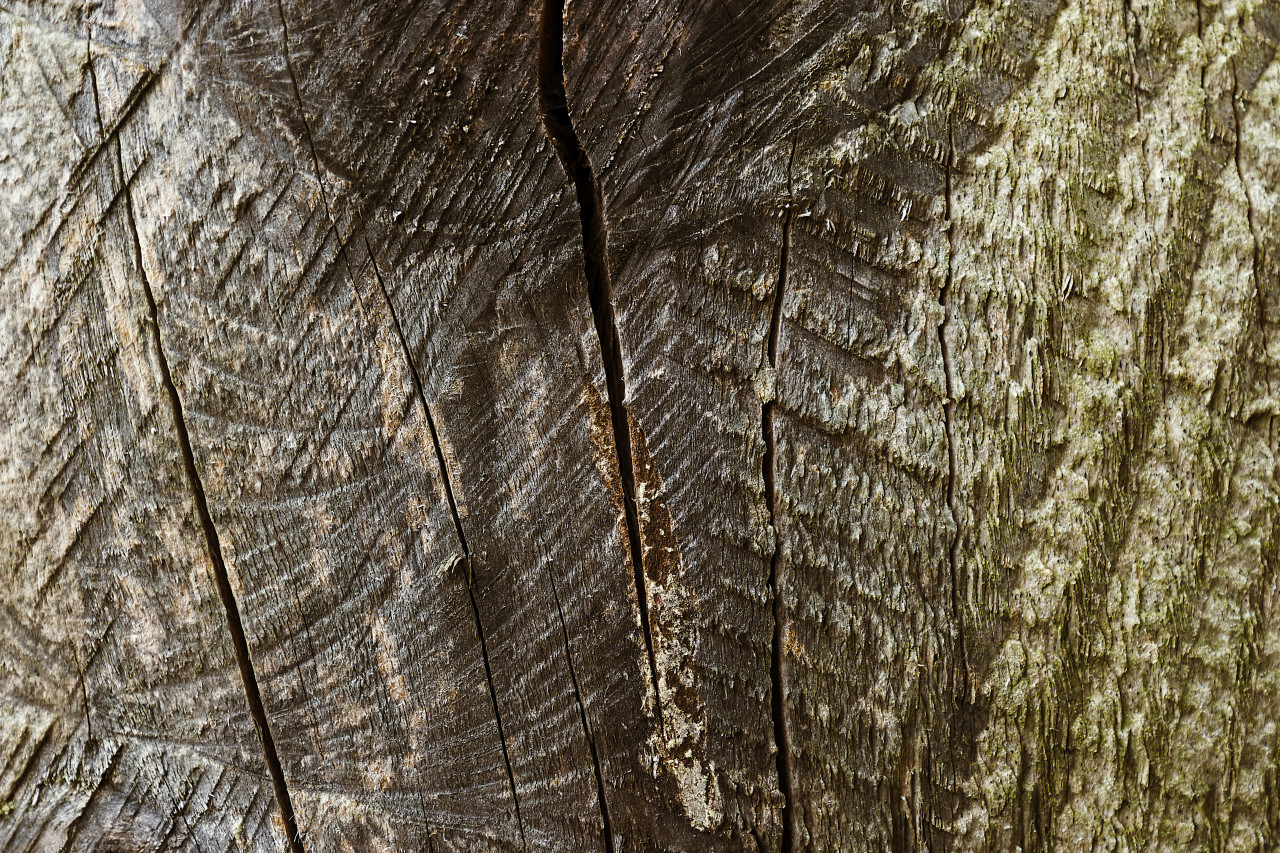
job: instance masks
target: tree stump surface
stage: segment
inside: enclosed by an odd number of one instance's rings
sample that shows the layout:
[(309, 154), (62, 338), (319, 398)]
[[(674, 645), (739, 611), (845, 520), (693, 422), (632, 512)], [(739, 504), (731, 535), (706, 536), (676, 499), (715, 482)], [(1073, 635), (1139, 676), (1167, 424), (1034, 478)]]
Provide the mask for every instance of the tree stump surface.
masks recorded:
[(1280, 846), (1280, 281), (1280, 3), (1015, 0), (572, 1), (233, 0), (7, 0), (0, 16), (0, 851), (502, 851), (1259, 850)]

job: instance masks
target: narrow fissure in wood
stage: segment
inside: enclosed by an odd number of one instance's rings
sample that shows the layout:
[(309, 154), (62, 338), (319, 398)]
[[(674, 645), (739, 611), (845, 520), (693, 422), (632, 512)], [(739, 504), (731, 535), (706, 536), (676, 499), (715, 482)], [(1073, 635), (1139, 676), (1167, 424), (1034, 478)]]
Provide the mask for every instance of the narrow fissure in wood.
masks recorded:
[(78, 685), (80, 689), (82, 707), (86, 729), (86, 743), (91, 745), (94, 741), (90, 710), (90, 705), (85, 681), (86, 677), (86, 667), (78, 662), (78, 654), (72, 654), (76, 661), (78, 673)]
[(351, 262), (345, 244), (330, 206), (322, 177), (323, 173), (310, 124), (293, 64), (289, 42), (289, 32), (282, 0), (277, 0), (277, 8), (281, 24), (283, 59), (298, 108), (322, 204), (338, 245), (338, 250), (352, 278), (353, 291), (359, 301), (359, 289), (354, 287), (355, 267)]
[(1142, 106), (1138, 86), (1139, 77), (1136, 64), (1136, 43), (1139, 33), (1138, 29), (1139, 25), (1137, 14), (1133, 9), (1131, 0), (1124, 0), (1122, 12), (1130, 79), (1130, 87), (1138, 122), (1142, 122)]
[[(522, 846), (527, 847), (514, 776), (496, 695), (483, 627), (472, 583), (472, 558), (461, 522), (453, 487), (433, 416), (426, 399), (423, 385), (404, 333), (366, 236), (366, 247), (378, 286), (392, 321), (418, 397), (422, 405), (445, 488), (452, 519), (467, 568), (467, 586), (483, 660), (487, 686), (491, 701)], [(354, 279), (354, 269), (332, 213), (321, 177), (322, 171), (312, 132), (291, 56), (287, 23), (282, 0), (276, 0), (281, 23), (284, 60), (298, 107), (325, 212), (335, 233), (340, 253)], [(357, 300), (360, 292), (356, 289)]]
[(566, 624), (554, 580), (548, 567), (548, 578), (561, 626), (566, 659), (580, 715), (581, 722), (592, 760), (603, 827), (604, 843), (606, 853), (614, 853), (612, 825), (608, 807), (602, 773), (594, 736), (588, 721), (573, 663)]
[(472, 581), (472, 558), (462, 525), (449, 471), (431, 410), (426, 398), (421, 376), (413, 359), (406, 338), (377, 264), (371, 245), (366, 236), (365, 245), (379, 290), (384, 300), (411, 376), (415, 391), (423, 408), (456, 533), (467, 569), (467, 586), (485, 671), (487, 685), (504, 760), (505, 768), (522, 845), (527, 847), (514, 777), (492, 675), (484, 632)]
[(440, 470), (452, 519), (464, 558), (470, 560), (470, 552), (462, 525), (449, 470), (432, 413), (426, 398), (423, 382), (409, 348), (408, 342), (377, 264), (371, 245), (366, 236), (365, 245), (379, 290), (386, 306), (409, 370), (414, 389), (423, 408), (438, 466)]
[[(411, 376), (415, 391), (423, 407), (438, 464), (440, 469), (453, 522), (464, 557), (469, 560), (470, 555), (447, 465), (431, 410), (426, 398), (421, 376), (412, 357), (406, 337), (378, 266), (371, 246), (366, 235), (365, 245), (378, 287), (389, 314)], [(301, 118), (323, 206), (338, 243), (339, 252), (354, 278), (354, 269), (340, 234), (321, 178), (321, 168), (310, 125), (290, 55), (287, 20), (284, 12), (282, 0), (277, 0), (277, 7), (281, 22), (284, 59)]]
[(943, 317), (937, 328), (944, 377), (946, 398), (943, 403), (944, 427), (947, 446), (948, 468), (946, 498), (954, 529), (948, 549), (948, 565), (951, 583), (952, 609), (957, 631), (963, 692), (967, 697), (969, 686), (968, 663), (964, 632), (964, 618), (960, 604), (958, 561), (958, 548), (960, 536), (960, 525), (956, 494), (957, 462), (953, 431), (953, 411), (955, 404), (951, 360), (946, 334), (951, 314), (949, 299), (952, 287), (956, 243), (952, 206), (952, 185), (955, 160), (953, 125), (948, 123), (948, 150), (944, 176), (944, 200), (948, 247), (946, 272), (943, 285), (939, 292), (938, 303), (942, 307)]
[[(305, 853), (284, 775), (261, 697), (237, 602), (230, 584), (218, 534), (209, 510), (206, 494), (196, 466), (190, 437), (181, 400), (173, 380), (160, 332), (157, 303), (143, 264), (142, 247), (134, 213), (130, 187), (124, 168), (120, 142), (117, 136), (115, 140), (115, 158), (127, 220), (132, 236), (134, 255), (147, 307), (147, 321), (179, 444), (185, 475), (192, 493), (207, 551), (213, 566), (216, 586), (225, 611), (234, 651), (251, 717), (259, 734), (265, 760), (292, 853)], [(100, 133), (105, 133), (95, 68), (90, 55), (88, 65)]]
[(791, 244), (791, 233), (794, 215), (794, 193), (792, 177), (795, 149), (793, 140), (787, 170), (788, 199), (783, 221), (778, 279), (771, 312), (766, 348), (767, 367), (774, 372), (774, 396), (763, 403), (761, 416), (764, 447), (762, 466), (765, 502), (770, 524), (774, 530), (775, 546), (770, 561), (769, 585), (772, 598), (774, 625), (771, 647), (771, 709), (778, 781), (784, 800), (781, 818), (782, 830), (781, 852), (790, 853), (794, 848), (792, 821), (795, 798), (791, 768), (791, 747), (785, 706), (786, 674), (783, 663), (786, 625), (786, 613), (781, 592), (780, 563), (781, 545), (776, 524), (776, 445), (774, 427), (777, 355)]
[(637, 507), (632, 445), (626, 407), (625, 375), (612, 300), (605, 217), (602, 195), (589, 158), (574, 129), (568, 107), (563, 64), (563, 22), (564, 0), (544, 0), (540, 24), (537, 71), (539, 109), (543, 124), (564, 169), (573, 184), (578, 203), (583, 234), (584, 267), (588, 296), (600, 345), (623, 497), (624, 509), (640, 619), (652, 679), (658, 723), (665, 735), (657, 668), (650, 625), (642, 547)]
[(523, 847), (527, 847), (517, 793), (504, 730), (498, 707), (485, 636), (473, 585), (470, 581), (471, 574), (470, 567), (471, 558), (468, 554), (465, 558), (468, 563), (468, 582), (467, 587), (481, 649), (487, 684), (497, 727), (506, 770), (514, 806), (518, 829)]

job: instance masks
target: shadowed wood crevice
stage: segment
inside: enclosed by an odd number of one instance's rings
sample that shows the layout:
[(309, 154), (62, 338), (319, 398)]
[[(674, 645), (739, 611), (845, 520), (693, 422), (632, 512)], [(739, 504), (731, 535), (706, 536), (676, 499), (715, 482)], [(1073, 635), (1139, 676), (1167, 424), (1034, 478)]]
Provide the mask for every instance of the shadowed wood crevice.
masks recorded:
[(1124, 0), (1122, 13), (1125, 36), (1130, 88), (1132, 94), (1135, 114), (1140, 122), (1142, 118), (1142, 104), (1139, 89), (1139, 73), (1137, 67), (1137, 56), (1136, 44), (1140, 34), (1138, 29), (1139, 21), (1131, 0)]
[(423, 409), (437, 463), (440, 471), (452, 520), (464, 558), (468, 561), (468, 581), (471, 581), (470, 562), (471, 555), (461, 521), (451, 477), (430, 405), (427, 401), (421, 376), (411, 353), (406, 336), (378, 266), (372, 246), (366, 235), (365, 245), (376, 282), (391, 319), (405, 361), (409, 369), (414, 389)]
[[(410, 373), (415, 394), (422, 406), (443, 483), (452, 520), (466, 566), (468, 596), (483, 662), (487, 687), (503, 757), (505, 769), (522, 846), (527, 848), (516, 784), (492, 673), (486, 638), (473, 583), (472, 557), (462, 524), (449, 470), (431, 408), (427, 401), (421, 375), (413, 358), (406, 335), (377, 264), (373, 248), (366, 235), (364, 239), (374, 277), (391, 320), (401, 351)], [(339, 251), (353, 280), (353, 291), (359, 301), (359, 289), (354, 287), (355, 270), (333, 214), (322, 179), (323, 174), (310, 123), (290, 53), (288, 27), (282, 0), (277, 0), (277, 8), (280, 19), (284, 59), (297, 105), (325, 212), (335, 235)]]
[(787, 203), (783, 221), (778, 277), (766, 341), (766, 361), (768, 369), (773, 372), (774, 394), (762, 404), (761, 423), (764, 446), (762, 469), (765, 502), (770, 525), (774, 527), (774, 549), (770, 561), (769, 586), (773, 602), (773, 629), (770, 671), (774, 744), (779, 788), (783, 794), (781, 851), (788, 853), (794, 849), (792, 820), (795, 798), (791, 768), (791, 746), (786, 715), (786, 670), (783, 662), (787, 623), (780, 574), (781, 543), (776, 530), (776, 441), (774, 427), (774, 408), (776, 404), (776, 383), (777, 355), (791, 246), (791, 232), (794, 216), (794, 197), (793, 172), (796, 144), (793, 139), (787, 167)]
[(485, 636), (473, 585), (472, 557), (461, 522), (450, 474), (430, 406), (427, 401), (421, 377), (409, 348), (408, 342), (379, 268), (372, 247), (366, 234), (365, 246), (379, 291), (384, 301), (409, 371), (417, 397), (422, 406), (445, 491), (454, 527), (466, 566), (467, 588), (483, 662), (488, 690), (498, 734), (518, 828), (523, 845), (527, 848), (514, 777), (492, 675)]
[[(211, 516), (204, 487), (197, 468), (181, 399), (173, 380), (160, 331), (158, 307), (143, 261), (142, 245), (135, 216), (129, 180), (125, 171), (118, 132), (114, 137), (115, 161), (120, 188), (120, 196), (132, 239), (132, 252), (146, 304), (148, 328), (177, 437), (186, 480), (191, 491), (220, 598), (223, 605), (248, 708), (261, 741), (264, 758), (284, 825), (287, 842), (292, 853), (305, 853), (287, 785), (261, 697), (237, 601), (231, 587), (217, 530)], [(90, 44), (87, 65), (91, 83), (96, 121), (100, 133), (105, 134), (96, 70), (92, 57)]]
[(487, 684), (519, 832), (523, 845), (527, 847), (514, 776), (492, 674), (486, 639), (473, 584), (472, 557), (462, 525), (449, 470), (432, 413), (426, 398), (422, 380), (409, 348), (407, 340), (380, 272), (371, 246), (366, 236), (365, 242), (374, 276), (388, 311), (410, 373), (417, 396), (422, 405), (455, 530), (466, 566), (467, 588), (483, 662)]
[[(0, 439), (0, 587), (5, 588), (0, 680), (0, 849), (292, 849), (237, 666), (251, 662), (305, 850), (844, 851), (1270, 847), (1280, 831), (1274, 717), (1280, 661), (1274, 353), (1280, 158), (1280, 5), (1029, 0), (949, 4), (726, 0), (707, 4), (501, 0), (475, 4), (265, 2), (203, 7), (193, 37), (180, 36), (194, 0), (148, 0), (89, 9), (46, 4), (0, 15), (0, 108), (13, 137), (0, 164), (0, 353), (6, 438)], [(559, 12), (568, 141), (595, 174), (551, 163), (534, 81), (545, 4)], [(227, 640), (231, 590), (248, 650)], [(211, 539), (218, 536), (228, 581), (215, 574)], [(622, 479), (628, 450), (635, 484), (628, 507)]]
[(86, 731), (86, 742), (90, 743), (94, 741), (91, 716), (90, 711), (91, 707), (85, 682), (85, 672), (87, 667), (79, 662), (77, 654), (76, 666), (77, 672), (77, 686), (79, 690)]
[(518, 830), (520, 834), (522, 846), (527, 849), (527, 845), (505, 733), (498, 705), (487, 645), (472, 578), (471, 562), (472, 558), (468, 553), (464, 558), (467, 563), (467, 571), (468, 579), (467, 588), (480, 647), (490, 699), (492, 704), (507, 776), (513, 801)]
[(329, 225), (334, 234), (339, 253), (347, 267), (353, 281), (353, 291), (358, 301), (362, 300), (358, 288), (354, 287), (354, 268), (347, 251), (346, 244), (333, 213), (323, 181), (323, 173), (312, 130), (292, 59), (288, 26), (282, 0), (275, 0), (281, 27), (282, 56), (288, 76), (291, 89), (298, 107), (299, 115), (321, 200)]
[(561, 628), (567, 665), (571, 679), (583, 729), (593, 763), (593, 768), (603, 827), (604, 845), (606, 853), (614, 853), (612, 822), (610, 817), (595, 739), (587, 718), (575, 669), (573, 662), (566, 623), (554, 579), (548, 566), (547, 573)]
[(947, 266), (938, 298), (943, 314), (937, 330), (944, 379), (945, 397), (943, 404), (944, 426), (948, 461), (946, 495), (947, 506), (953, 525), (947, 556), (951, 588), (952, 608), (959, 650), (956, 661), (962, 673), (962, 695), (967, 695), (969, 687), (969, 670), (964, 631), (964, 616), (960, 603), (960, 585), (958, 555), (960, 540), (960, 514), (956, 489), (957, 465), (953, 420), (953, 409), (955, 405), (952, 361), (946, 334), (951, 316), (950, 295), (954, 277), (955, 229), (952, 214), (953, 174), (957, 160), (954, 142), (954, 127), (949, 119), (947, 127), (947, 152), (944, 167), (944, 214), (946, 221)]
[(145, 101), (157, 82), (165, 72), (168, 62), (167, 58), (154, 70), (147, 70), (138, 84), (130, 93), (109, 127), (104, 127), (100, 115), (98, 118), (101, 140), (91, 148), (86, 149), (85, 153), (69, 172), (69, 183), (76, 184), (92, 168), (101, 154), (109, 148), (111, 142), (115, 141), (118, 133)]
[(601, 191), (589, 158), (574, 128), (568, 107), (563, 64), (564, 0), (544, 0), (540, 23), (537, 71), (538, 102), (543, 125), (575, 190), (583, 233), (584, 271), (593, 320), (600, 345), (619, 472), (639, 614), (649, 665), (659, 729), (665, 733), (662, 705), (658, 690), (659, 680), (648, 609), (648, 598), (637, 504), (632, 442), (626, 405), (625, 374), (612, 298), (606, 225)]

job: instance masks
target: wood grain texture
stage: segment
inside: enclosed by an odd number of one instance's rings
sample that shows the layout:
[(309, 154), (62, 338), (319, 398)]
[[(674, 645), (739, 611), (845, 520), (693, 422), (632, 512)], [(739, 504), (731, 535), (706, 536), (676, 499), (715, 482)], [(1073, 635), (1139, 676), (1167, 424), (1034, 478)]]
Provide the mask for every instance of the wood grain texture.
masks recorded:
[[(114, 0), (86, 5), (43, 1), (0, 5), (0, 352), (6, 429), (0, 442), (0, 850), (757, 850), (1270, 849), (1280, 842), (1280, 638), (1273, 320), (1280, 308), (1280, 8), (1268, 0), (1205, 2), (775, 0), (415, 3), (404, 0)], [(563, 16), (563, 71), (579, 166), (562, 170), (539, 112), (539, 34), (547, 8)], [(599, 184), (602, 219), (580, 206), (586, 163)]]
[(283, 837), (257, 736), (244, 696), (210, 558), (178, 450), (178, 441), (148, 316), (114, 145), (99, 129), (116, 125), (151, 71), (132, 56), (103, 57), (96, 96), (88, 64), (94, 50), (76, 18), (41, 20), (5, 13), (6, 148), (3, 185), (18, 190), (7, 207), (3, 304), (5, 445), (2, 507), (4, 592), (0, 708), (4, 802), (0, 847), (6, 850), (91, 849), (280, 849)]
[[(624, 140), (610, 167), (630, 178), (611, 198), (623, 334), (638, 381), (632, 407), (662, 472), (678, 529), (704, 532), (684, 539), (685, 579), (703, 598), (673, 621), (691, 655), (677, 670), (691, 672), (709, 710), (701, 726), (719, 767), (753, 766), (758, 799), (778, 804), (769, 750), (786, 750), (793, 803), (782, 816), (794, 844), (806, 850), (940, 843), (929, 834), (963, 802), (957, 784), (971, 712), (954, 578), (943, 358), (938, 338), (940, 281), (927, 273), (947, 244), (947, 179), (956, 162), (987, 141), (990, 111), (1020, 83), (1021, 68), (984, 55), (962, 74), (946, 74), (982, 40), (1038, 44), (1058, 9), (1049, 5), (1013, 5), (973, 24), (964, 8), (816, 6), (654, 10), (651, 19), (685, 35), (680, 49), (647, 59), (664, 72), (644, 92), (606, 116), (600, 138)], [(583, 60), (581, 101), (601, 103), (610, 68), (627, 67), (619, 53)], [(781, 594), (782, 660), (771, 679), (771, 573)], [(768, 723), (770, 690), (784, 691), (785, 736)], [(781, 315), (775, 357), (768, 357), (772, 312)], [(754, 720), (742, 706), (739, 684), (755, 692)], [(762, 405), (769, 411), (773, 448), (764, 436)], [(684, 173), (670, 174), (671, 162), (688, 164)]]

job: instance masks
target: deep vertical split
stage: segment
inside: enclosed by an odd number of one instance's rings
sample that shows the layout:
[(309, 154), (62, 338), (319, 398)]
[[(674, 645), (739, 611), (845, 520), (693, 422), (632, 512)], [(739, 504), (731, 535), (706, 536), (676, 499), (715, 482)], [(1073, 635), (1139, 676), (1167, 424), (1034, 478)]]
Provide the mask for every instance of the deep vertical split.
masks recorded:
[(788, 853), (794, 849), (792, 821), (795, 798), (790, 764), (791, 748), (785, 706), (786, 674), (783, 662), (785, 648), (786, 612), (783, 604), (780, 570), (781, 545), (776, 524), (776, 445), (774, 429), (774, 411), (776, 396), (777, 354), (781, 328), (782, 309), (788, 273), (792, 226), (794, 219), (794, 191), (792, 175), (796, 144), (793, 139), (787, 169), (788, 199), (783, 221), (778, 277), (771, 313), (765, 353), (768, 368), (774, 372), (775, 394), (763, 403), (761, 416), (764, 447), (762, 466), (765, 502), (770, 524), (774, 528), (775, 546), (770, 561), (769, 587), (772, 596), (774, 625), (771, 647), (771, 711), (774, 733), (777, 774), (784, 801), (781, 819), (782, 827), (781, 851)]
[(955, 249), (955, 227), (952, 208), (953, 172), (956, 160), (954, 146), (954, 129), (949, 121), (947, 159), (944, 172), (945, 213), (947, 244), (947, 265), (944, 281), (939, 293), (938, 302), (943, 312), (943, 317), (937, 328), (944, 378), (946, 396), (943, 403), (944, 425), (948, 459), (946, 499), (954, 529), (948, 551), (948, 565), (951, 582), (952, 609), (957, 631), (963, 691), (967, 698), (970, 682), (964, 632), (964, 616), (960, 603), (958, 552), (960, 533), (960, 523), (956, 492), (957, 464), (953, 433), (954, 387), (950, 354), (946, 334), (951, 314), (950, 295), (952, 290)]
[(416, 394), (423, 408), (456, 534), (467, 569), (467, 588), (481, 650), (487, 685), (504, 760), (505, 768), (522, 845), (527, 847), (514, 776), (496, 695), (482, 622), (472, 582), (471, 555), (461, 521), (448, 467), (431, 410), (426, 398), (421, 376), (413, 359), (403, 330), (390, 298), (371, 246), (366, 236), (365, 245), (379, 290), (386, 306), (408, 367)]
[(1261, 276), (1261, 253), (1262, 241), (1254, 201), (1244, 174), (1243, 165), (1243, 121), (1240, 110), (1240, 96), (1237, 64), (1233, 58), (1232, 63), (1232, 86), (1231, 99), (1235, 136), (1233, 154), (1235, 170), (1242, 187), (1246, 206), (1247, 222), (1253, 242), (1251, 261), (1251, 268), (1257, 300), (1256, 311), (1258, 324), (1264, 343), (1263, 350), (1266, 351), (1267, 329), (1266, 305)]
[(292, 59), (290, 46), (289, 31), (282, 0), (275, 0), (281, 24), (282, 48), (283, 60), (298, 109), (322, 204), (338, 245), (338, 250), (352, 278), (354, 293), (359, 301), (359, 291), (354, 286), (355, 268), (350, 259), (345, 244), (330, 205), (322, 177), (323, 172), (310, 123)]
[[(121, 196), (132, 238), (134, 259), (141, 281), (147, 309), (147, 322), (179, 445), (185, 476), (192, 494), (208, 555), (212, 564), (218, 593), (225, 611), (234, 651), (250, 714), (260, 738), (264, 757), (284, 826), (291, 853), (304, 853), (289, 792), (261, 697), (237, 602), (230, 584), (217, 530), (210, 513), (205, 491), (197, 469), (182, 402), (173, 380), (160, 331), (157, 303), (144, 265), (141, 243), (134, 212), (130, 186), (124, 167), (119, 136), (115, 140), (115, 158), (121, 189)], [(88, 64), (98, 127), (106, 142), (95, 67), (90, 55)]]
[(1139, 75), (1136, 62), (1136, 44), (1139, 34), (1139, 23), (1137, 15), (1132, 6), (1132, 0), (1123, 0), (1122, 8), (1123, 26), (1125, 31), (1126, 47), (1129, 69), (1130, 87), (1138, 122), (1142, 121), (1142, 106), (1139, 91)]
[(86, 743), (93, 743), (93, 734), (90, 710), (90, 705), (85, 681), (86, 677), (86, 668), (78, 661), (78, 654), (72, 653), (75, 660), (78, 673), (78, 684), (80, 692), (80, 696), (86, 729)]
[(365, 245), (376, 282), (391, 320), (406, 363), (408, 367), (415, 392), (423, 408), (436, 459), (441, 475), (456, 534), (465, 559), (470, 559), (470, 552), (462, 525), (449, 470), (432, 413), (426, 398), (423, 382), (412, 355), (402, 326), (395, 311), (383, 278), (377, 264), (373, 250), (366, 235)]
[(632, 444), (626, 406), (625, 374), (612, 299), (605, 218), (602, 195), (589, 158), (574, 129), (568, 107), (563, 64), (563, 24), (564, 0), (544, 0), (540, 24), (537, 71), (539, 110), (546, 131), (575, 190), (583, 233), (584, 270), (588, 295), (604, 367), (614, 442), (618, 459), (630, 553), (641, 624), (652, 680), (659, 728), (665, 732), (655, 655), (650, 625), (643, 554), (638, 518)]
[(514, 806), (516, 820), (522, 846), (527, 850), (527, 842), (525, 836), (509, 753), (497, 701), (483, 626), (471, 578), (471, 555), (467, 554), (464, 558), (468, 564), (468, 576), (467, 587), (482, 654), (482, 659), (491, 701), (497, 727), (507, 775)]

